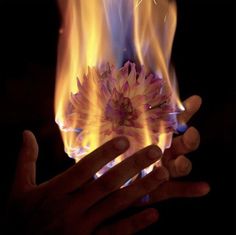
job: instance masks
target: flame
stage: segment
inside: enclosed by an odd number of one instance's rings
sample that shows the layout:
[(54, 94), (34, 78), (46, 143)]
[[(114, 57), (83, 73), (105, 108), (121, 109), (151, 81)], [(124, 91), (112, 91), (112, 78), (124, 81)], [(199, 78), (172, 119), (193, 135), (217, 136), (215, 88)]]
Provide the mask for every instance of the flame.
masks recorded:
[[(55, 94), (55, 106), (56, 120), (61, 130), (66, 152), (75, 152), (77, 162), (82, 157), (102, 144), (104, 140), (98, 135), (101, 129), (101, 124), (99, 121), (102, 117), (102, 112), (98, 107), (99, 99), (97, 89), (96, 81), (98, 74), (96, 71), (102, 69), (104, 65), (108, 62), (118, 68), (120, 68), (126, 60), (133, 60), (148, 72), (160, 75), (167, 85), (165, 89), (171, 90), (173, 102), (173, 106), (177, 105), (180, 111), (184, 109), (178, 97), (175, 76), (171, 69), (170, 62), (172, 47), (176, 26), (176, 6), (175, 1), (165, 0), (104, 0), (100, 1), (94, 0), (60, 0), (59, 4), (62, 15), (62, 26), (60, 33), (58, 52), (58, 59), (56, 89)], [(89, 76), (88, 82), (87, 99), (91, 101), (87, 108), (89, 115), (84, 119), (85, 125), (84, 130), (79, 129), (76, 125), (76, 120), (72, 120), (69, 128), (67, 124), (68, 105), (71, 98), (71, 94), (78, 92), (78, 84), (83, 83), (85, 79), (85, 75)], [(143, 147), (153, 143), (150, 133), (150, 125), (143, 115), (143, 122), (144, 128), (142, 129), (143, 141)], [(161, 133), (157, 145), (161, 147), (162, 151), (171, 143), (172, 133), (164, 133), (164, 127), (160, 126)], [(81, 145), (84, 149), (78, 149), (78, 141), (77, 137), (81, 130), (91, 134), (85, 134), (81, 140)], [(92, 124), (94, 116), (98, 117), (97, 122)], [(117, 158), (115, 163), (120, 162), (122, 158)]]
[(152, 1), (144, 0), (136, 0), (136, 5), (134, 11), (134, 36), (135, 46), (139, 62), (151, 71), (153, 71), (159, 74), (166, 80), (168, 85), (168, 89), (172, 89), (173, 98), (177, 103), (178, 107), (182, 110), (184, 110), (184, 108), (179, 98), (178, 98), (175, 74), (171, 77), (172, 68), (170, 66), (170, 61), (173, 42), (176, 28), (177, 20), (177, 15), (176, 2), (169, 0), (156, 0)]
[[(83, 79), (83, 75), (88, 73), (88, 68), (96, 66), (105, 59), (113, 61), (112, 56), (110, 52), (109, 37), (107, 30), (104, 9), (102, 5), (99, 1), (88, 0), (84, 1), (77, 1), (71, 0), (65, 1), (61, 0), (59, 4), (62, 14), (63, 22), (59, 41), (58, 56), (57, 77), (55, 97), (55, 103), (56, 121), (62, 130), (62, 135), (66, 149), (73, 149), (76, 151), (77, 148), (74, 142), (76, 133), (73, 130), (76, 123), (72, 124), (71, 131), (65, 130), (64, 126), (65, 126), (66, 113), (71, 94), (77, 92), (77, 85), (76, 78)], [(85, 146), (89, 144), (91, 149), (96, 148), (99, 144), (99, 139), (97, 135), (96, 127), (93, 132), (94, 134), (90, 140), (84, 140)], [(88, 99), (92, 99), (96, 102), (97, 98), (93, 96), (92, 89), (87, 92)], [(93, 112), (90, 112), (90, 115), (86, 121), (89, 123)], [(104, 40), (106, 41), (107, 47), (103, 48)], [(92, 82), (89, 86), (93, 86)], [(92, 109), (92, 107), (88, 107), (88, 109)]]

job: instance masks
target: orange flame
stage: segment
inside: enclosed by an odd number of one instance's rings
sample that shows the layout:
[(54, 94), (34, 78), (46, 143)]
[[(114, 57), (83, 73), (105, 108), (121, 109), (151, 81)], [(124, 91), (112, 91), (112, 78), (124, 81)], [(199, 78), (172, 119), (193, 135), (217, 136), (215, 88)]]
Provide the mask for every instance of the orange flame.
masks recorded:
[[(82, 83), (84, 75), (89, 74), (88, 88), (86, 96), (94, 104), (87, 107), (89, 115), (84, 119), (86, 132), (91, 134), (85, 136), (81, 141), (81, 145), (87, 148), (86, 154), (98, 147), (105, 140), (101, 140), (99, 134), (101, 127), (98, 118), (97, 123), (93, 123), (94, 117), (102, 117), (101, 111), (97, 106), (99, 102), (96, 91), (98, 88), (95, 81), (97, 76), (96, 69), (107, 62), (119, 68), (123, 62), (122, 58), (129, 48), (126, 47), (125, 41), (128, 32), (131, 36), (131, 40), (133, 43), (133, 54), (135, 54), (140, 65), (144, 67), (146, 71), (157, 73), (165, 80), (167, 85), (166, 89), (170, 89), (172, 92), (173, 105), (177, 103), (179, 109), (183, 110), (183, 107), (179, 99), (176, 90), (174, 77), (170, 67), (170, 60), (172, 47), (176, 26), (176, 5), (174, 1), (164, 0), (123, 0), (119, 1), (115, 0), (104, 0), (100, 1), (94, 0), (69, 0), (65, 1), (61, 0), (59, 3), (62, 14), (63, 23), (60, 32), (58, 55), (57, 78), (55, 96), (55, 105), (56, 121), (61, 129), (66, 152), (77, 151), (77, 144), (75, 141), (77, 133), (65, 127), (68, 104), (72, 94), (78, 92), (76, 77)], [(142, 122), (144, 126), (142, 131), (144, 138), (144, 142), (143, 147), (153, 143), (150, 137), (150, 128), (144, 116)], [(172, 133), (161, 133), (159, 140), (157, 144), (164, 151), (172, 137)], [(76, 130), (76, 119), (71, 125), (71, 129)], [(127, 15), (121, 15), (125, 8)], [(83, 155), (76, 158), (77, 162)], [(113, 26), (118, 24), (117, 28)], [(117, 162), (121, 161), (120, 157)]]

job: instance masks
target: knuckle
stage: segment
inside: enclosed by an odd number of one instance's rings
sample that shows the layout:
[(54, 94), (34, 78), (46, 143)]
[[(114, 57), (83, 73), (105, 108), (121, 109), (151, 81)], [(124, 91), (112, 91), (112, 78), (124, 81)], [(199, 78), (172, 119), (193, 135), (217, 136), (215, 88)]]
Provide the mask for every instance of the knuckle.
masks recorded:
[(145, 181), (141, 181), (140, 184), (140, 186), (142, 190), (142, 192), (146, 193), (147, 192), (151, 191), (153, 189), (154, 185), (154, 183), (152, 179), (150, 178), (152, 177), (148, 177)]
[(93, 173), (92, 168), (91, 166), (90, 168), (90, 159), (85, 158), (83, 159), (77, 163), (74, 167), (74, 169), (73, 169), (76, 174), (79, 173), (80, 177), (88, 177)]
[(121, 193), (117, 193), (117, 194), (113, 196), (113, 200), (112, 201), (116, 208), (122, 209), (122, 208), (126, 207), (128, 200), (129, 202), (129, 197), (123, 194), (123, 196), (121, 195), (119, 194)]
[(154, 198), (154, 200), (162, 201), (165, 200), (172, 198), (172, 194), (174, 194), (168, 189), (170, 188), (166, 185), (168, 187), (161, 187), (160, 189), (156, 194)]
[(123, 210), (127, 208), (137, 199), (138, 199), (138, 194), (136, 194), (131, 190), (127, 188), (128, 189), (123, 189), (118, 191), (112, 195), (112, 204), (114, 208), (115, 209), (119, 211)]
[(176, 159), (175, 164), (177, 175), (184, 176), (190, 173), (192, 169), (192, 165), (191, 161), (184, 156), (181, 156)]
[(106, 156), (107, 157), (108, 155), (108, 158), (111, 154), (111, 149), (110, 145), (106, 144), (107, 145), (102, 146), (97, 153), (98, 159), (100, 159), (102, 157)]
[(175, 160), (170, 160), (167, 165), (167, 168), (171, 177), (176, 177), (178, 175), (177, 172)]
[(190, 151), (196, 150), (198, 147), (198, 141), (190, 140), (188, 140), (184, 142), (185, 146), (186, 149)]
[(23, 146), (20, 152), (20, 158), (24, 159), (24, 161), (28, 163), (32, 163), (36, 161), (37, 157), (37, 151), (31, 146)]
[(28, 159), (32, 153), (32, 149), (31, 148), (27, 146), (23, 146), (20, 153), (21, 156), (27, 158)]
[(182, 142), (184, 146), (187, 150), (192, 151), (196, 150), (199, 146), (200, 142), (200, 136), (198, 132), (194, 129), (190, 129), (189, 133), (186, 133), (182, 138)]
[(133, 160), (133, 164), (132, 164), (134, 169), (140, 169), (140, 170), (144, 168), (145, 164), (144, 166), (144, 160), (142, 156), (141, 155), (136, 157), (135, 157), (131, 160)]
[(117, 184), (115, 180), (110, 177), (106, 177), (108, 176), (101, 178), (99, 182), (98, 183), (98, 189), (99, 187), (100, 191), (105, 192), (111, 192), (116, 190), (117, 188)]

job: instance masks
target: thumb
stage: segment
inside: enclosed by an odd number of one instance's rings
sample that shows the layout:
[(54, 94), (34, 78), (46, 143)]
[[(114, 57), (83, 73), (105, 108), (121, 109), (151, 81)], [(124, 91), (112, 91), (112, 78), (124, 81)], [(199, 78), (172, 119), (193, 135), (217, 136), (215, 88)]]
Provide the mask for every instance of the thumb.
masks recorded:
[(27, 130), (23, 132), (23, 142), (19, 155), (17, 163), (16, 170), (15, 181), (13, 187), (13, 191), (17, 192), (17, 193), (21, 192), (25, 192), (29, 190), (36, 185), (36, 162), (38, 155), (38, 145), (34, 134), (30, 131)]

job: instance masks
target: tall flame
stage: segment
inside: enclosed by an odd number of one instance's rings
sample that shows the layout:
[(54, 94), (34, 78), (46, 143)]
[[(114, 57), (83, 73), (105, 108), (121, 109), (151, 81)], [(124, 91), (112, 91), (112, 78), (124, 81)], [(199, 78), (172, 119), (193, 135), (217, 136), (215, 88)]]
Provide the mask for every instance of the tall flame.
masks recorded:
[[(88, 68), (96, 66), (104, 60), (112, 61), (112, 55), (110, 51), (109, 36), (106, 25), (105, 14), (104, 9), (100, 1), (89, 0), (83, 1), (77, 1), (73, 0), (63, 1), (59, 1), (63, 18), (63, 22), (59, 43), (58, 57), (57, 76), (55, 99), (56, 122), (60, 125), (62, 130), (65, 123), (67, 108), (71, 93), (75, 93), (77, 90), (77, 82), (76, 78), (83, 79), (84, 74), (88, 74)], [(74, 144), (75, 134), (73, 131), (65, 131), (65, 128), (62, 132), (65, 148), (73, 148)], [(92, 140), (87, 140), (94, 145), (89, 148), (94, 149), (99, 145), (98, 140), (98, 136), (96, 136), (96, 130), (93, 130), (94, 135)], [(96, 103), (96, 97), (92, 94), (93, 88), (87, 91), (88, 99), (93, 99)], [(71, 128), (72, 130), (76, 123), (74, 123)], [(108, 45), (104, 48), (104, 42)], [(93, 116), (93, 111), (89, 113)], [(88, 109), (92, 109), (92, 107), (88, 107)], [(89, 122), (89, 116), (87, 121)]]
[[(116, 68), (121, 68), (125, 61), (130, 60), (134, 61), (139, 66), (148, 73), (158, 74), (166, 83), (165, 89), (170, 90), (172, 94), (173, 106), (177, 105), (179, 110), (183, 110), (183, 106), (179, 100), (176, 90), (174, 75), (171, 71), (170, 60), (174, 35), (176, 27), (176, 6), (175, 1), (171, 0), (99, 0), (61, 0), (59, 3), (62, 14), (62, 27), (60, 31), (58, 54), (57, 76), (55, 96), (55, 105), (56, 121), (60, 127), (66, 151), (69, 152), (77, 151), (76, 160), (79, 160), (83, 155), (88, 153), (96, 148), (104, 142), (99, 134), (102, 127), (100, 121), (103, 115), (102, 110), (98, 108), (100, 104), (99, 95), (99, 86), (96, 81), (98, 76), (98, 71), (102, 71), (108, 62)], [(67, 121), (70, 105), (71, 95), (78, 92), (78, 88), (86, 80), (87, 85), (86, 95), (86, 99), (89, 100), (86, 112), (88, 113), (83, 120), (84, 126), (83, 130), (77, 126), (76, 119), (72, 119), (72, 123), (68, 129)], [(144, 114), (141, 118), (143, 123), (142, 134), (144, 136), (143, 147), (153, 143), (150, 133), (151, 128)], [(157, 143), (163, 150), (168, 146), (171, 139), (171, 133), (165, 133), (163, 125), (160, 128), (160, 137)], [(78, 134), (83, 131), (89, 135), (84, 134), (80, 142), (83, 147), (84, 152), (78, 153)], [(96, 123), (94, 123), (94, 116), (98, 117)], [(77, 102), (74, 98), (73, 102)], [(117, 159), (118, 162), (122, 159)]]

